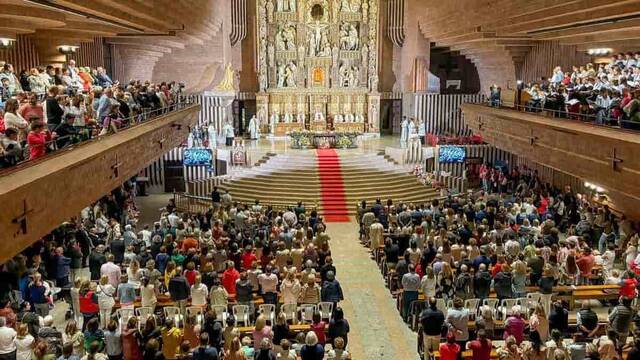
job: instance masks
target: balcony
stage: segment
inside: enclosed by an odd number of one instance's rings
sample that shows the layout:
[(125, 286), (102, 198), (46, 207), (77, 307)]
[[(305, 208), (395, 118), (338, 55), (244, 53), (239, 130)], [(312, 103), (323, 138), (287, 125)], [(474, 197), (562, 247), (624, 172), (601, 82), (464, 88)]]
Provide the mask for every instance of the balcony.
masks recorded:
[(187, 137), (191, 126), (197, 124), (199, 105), (186, 105), (178, 109), (112, 135), (101, 137), (51, 154), (35, 161), (25, 163), (0, 173), (0, 242), (0, 264), (42, 237), (63, 222), (78, 214), (80, 210), (120, 185), (163, 154), (182, 143)]
[(501, 108), (494, 108), (479, 104), (463, 104), (462, 109), (467, 125), (476, 133), (481, 135), (485, 141), (499, 148), (527, 158), (533, 161), (569, 174), (604, 188), (615, 207), (632, 216), (640, 216), (640, 210), (636, 206), (640, 198), (640, 157), (633, 155), (640, 153), (640, 133), (623, 129), (600, 126), (569, 119), (548, 117)]

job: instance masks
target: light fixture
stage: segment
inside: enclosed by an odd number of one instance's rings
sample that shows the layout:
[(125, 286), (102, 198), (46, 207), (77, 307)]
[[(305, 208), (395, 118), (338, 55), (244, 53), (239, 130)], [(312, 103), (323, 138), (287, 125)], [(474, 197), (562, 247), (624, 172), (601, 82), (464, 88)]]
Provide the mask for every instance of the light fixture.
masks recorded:
[(598, 186), (597, 188), (596, 186), (596, 192), (599, 193), (604, 193), (605, 191), (603, 188)]
[(591, 187), (591, 183), (587, 182), (585, 182), (584, 185), (586, 188), (590, 188)]
[(593, 48), (591, 49), (590, 49), (586, 52), (590, 55), (606, 55), (610, 53), (611, 53), (612, 49), (608, 48)]
[(60, 53), (65, 55), (72, 54), (76, 53), (76, 52), (79, 47), (80, 46), (70, 45), (59, 45), (57, 48)]
[(15, 43), (15, 39), (9, 38), (0, 37), (0, 49), (4, 49), (3, 50), (11, 48), (14, 44)]

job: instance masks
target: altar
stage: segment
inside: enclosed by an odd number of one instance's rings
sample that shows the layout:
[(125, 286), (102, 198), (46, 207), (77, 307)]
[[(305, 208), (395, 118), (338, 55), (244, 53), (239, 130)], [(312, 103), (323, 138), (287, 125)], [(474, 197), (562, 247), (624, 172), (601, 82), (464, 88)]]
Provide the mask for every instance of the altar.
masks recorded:
[(320, 149), (331, 148), (352, 149), (358, 147), (357, 140), (360, 133), (352, 132), (342, 133), (344, 132), (305, 132), (296, 132), (290, 133), (291, 143), (291, 149)]
[(271, 135), (282, 136), (297, 131), (307, 130), (319, 132), (334, 130), (341, 133), (379, 132), (380, 115), (380, 95), (378, 91), (378, 44), (379, 0), (257, 0), (257, 27), (258, 79), (259, 91), (256, 95), (257, 117), (260, 124), (269, 129)]

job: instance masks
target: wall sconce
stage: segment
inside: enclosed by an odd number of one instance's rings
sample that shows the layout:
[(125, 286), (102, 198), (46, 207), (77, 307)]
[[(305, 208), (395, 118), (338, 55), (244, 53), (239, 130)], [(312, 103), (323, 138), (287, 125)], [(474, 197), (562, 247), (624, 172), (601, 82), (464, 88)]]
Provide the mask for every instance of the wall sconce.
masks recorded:
[(15, 43), (15, 39), (9, 38), (0, 38), (0, 49), (3, 50), (10, 49)]
[(66, 55), (72, 54), (76, 53), (79, 46), (69, 45), (59, 45), (57, 48), (60, 53)]
[(590, 55), (605, 55), (609, 54), (612, 50), (608, 48), (593, 48), (595, 49), (590, 49), (586, 52)]

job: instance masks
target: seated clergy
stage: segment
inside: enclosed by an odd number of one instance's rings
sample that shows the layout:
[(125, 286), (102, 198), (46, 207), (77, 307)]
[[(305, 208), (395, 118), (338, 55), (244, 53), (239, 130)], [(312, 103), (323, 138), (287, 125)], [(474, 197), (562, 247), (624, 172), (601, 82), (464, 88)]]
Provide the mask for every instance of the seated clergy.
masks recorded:
[(292, 122), (292, 118), (291, 114), (287, 113), (285, 113), (284, 118), (284, 123), (290, 123)]
[(306, 119), (306, 115), (303, 113), (298, 113), (296, 118), (296, 122), (299, 123), (304, 124)]
[(361, 114), (357, 114), (355, 117), (355, 122), (358, 123), (363, 123), (364, 121), (364, 116)]
[(338, 123), (343, 123), (344, 121), (344, 119), (343, 115), (339, 114), (335, 115), (335, 121), (333, 122)]
[(321, 112), (316, 112), (314, 116), (314, 121), (324, 121), (324, 114)]

